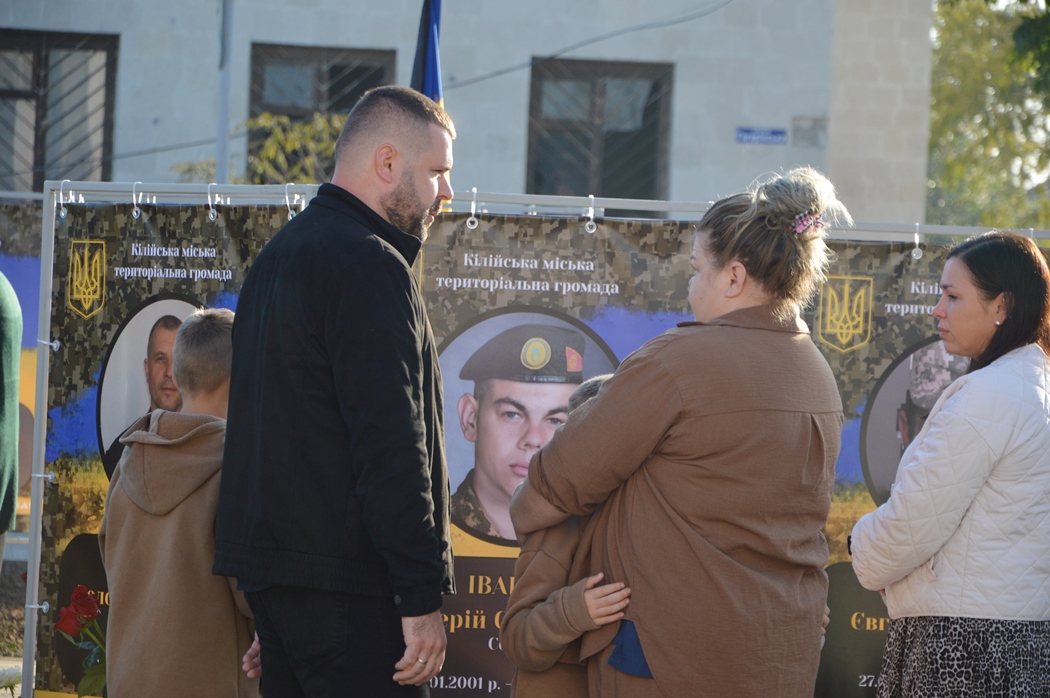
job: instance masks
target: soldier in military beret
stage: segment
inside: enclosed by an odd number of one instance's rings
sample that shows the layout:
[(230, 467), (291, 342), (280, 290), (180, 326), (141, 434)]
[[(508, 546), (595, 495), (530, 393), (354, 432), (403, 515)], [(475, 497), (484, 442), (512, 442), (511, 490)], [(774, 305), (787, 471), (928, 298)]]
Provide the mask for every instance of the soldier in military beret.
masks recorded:
[(465, 394), (458, 401), (459, 422), (465, 438), (475, 444), (475, 463), (451, 499), (452, 519), (461, 527), (491, 537), (516, 540), (508, 511), (515, 488), (525, 479), (532, 455), (549, 442), (555, 431), (567, 418), (569, 395), (583, 379), (585, 337), (574, 329), (529, 323), (505, 330), (482, 345), (465, 363), (459, 378), (475, 382), (474, 392)]
[(943, 391), (955, 380), (966, 373), (970, 362), (967, 358), (948, 354), (942, 341), (938, 341), (919, 349), (909, 357), (909, 387), (906, 393), (905, 401), (898, 410), (897, 424), (902, 454), (921, 429), (932, 408)]

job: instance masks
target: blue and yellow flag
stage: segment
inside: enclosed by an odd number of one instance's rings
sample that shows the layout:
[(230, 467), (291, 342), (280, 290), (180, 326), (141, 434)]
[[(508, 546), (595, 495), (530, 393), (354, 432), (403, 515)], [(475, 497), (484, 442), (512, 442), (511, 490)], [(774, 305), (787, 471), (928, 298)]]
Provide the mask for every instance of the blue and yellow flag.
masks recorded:
[(443, 98), (440, 71), (439, 46), (439, 37), (441, 6), (441, 0), (424, 0), (410, 86), (443, 106)]

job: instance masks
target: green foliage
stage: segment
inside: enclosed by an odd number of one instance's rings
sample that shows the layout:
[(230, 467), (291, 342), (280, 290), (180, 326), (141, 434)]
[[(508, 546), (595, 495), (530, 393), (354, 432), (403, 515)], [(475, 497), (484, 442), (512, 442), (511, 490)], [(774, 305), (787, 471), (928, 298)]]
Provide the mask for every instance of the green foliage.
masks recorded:
[(311, 119), (306, 121), (293, 121), (288, 117), (264, 113), (248, 122), (247, 126), (251, 134), (245, 182), (251, 184), (322, 183), (330, 178), (334, 162), (335, 144), (347, 115), (315, 113)]
[(936, 224), (1011, 227), (1050, 227), (1050, 193), (1044, 181), (1050, 161), (1050, 151), (1046, 148), (1048, 120), (1034, 62), (1015, 53), (1013, 35), (1025, 17), (1040, 15), (1041, 9), (1013, 4), (1000, 8), (979, 0), (961, 0), (937, 5), (934, 21), (935, 34), (931, 91), (931, 122), (927, 221)]
[(1031, 63), (1036, 76), (1035, 87), (1042, 93), (1044, 100), (1050, 97), (1050, 13), (1045, 12), (1022, 17), (1013, 34), (1016, 52), (1021, 59), (1028, 59)]
[[(1030, 62), (1036, 76), (1035, 85), (1045, 99), (1050, 98), (1050, 7), (1045, 0), (984, 0), (988, 6), (995, 8), (1005, 8), (1019, 5), (1031, 10), (1022, 14), (1013, 33), (1015, 58)], [(938, 0), (941, 5), (954, 6), (959, 4), (960, 0)]]
[[(230, 180), (244, 184), (283, 184), (287, 183), (318, 184), (326, 181), (330, 178), (334, 164), (335, 145), (346, 118), (345, 114), (315, 114), (308, 120), (294, 120), (286, 116), (263, 113), (244, 124), (249, 134), (249, 148), (245, 177)], [(172, 166), (172, 171), (178, 174), (180, 182), (206, 182), (215, 180), (215, 159), (202, 161), (181, 163)]]
[(178, 182), (183, 183), (195, 183), (199, 182), (206, 183), (214, 181), (216, 169), (215, 164), (215, 158), (207, 160), (173, 164), (170, 169), (178, 175)]
[(78, 697), (100, 695), (106, 696), (106, 664), (104, 663), (95, 663), (86, 670), (84, 675), (77, 687), (77, 693)]

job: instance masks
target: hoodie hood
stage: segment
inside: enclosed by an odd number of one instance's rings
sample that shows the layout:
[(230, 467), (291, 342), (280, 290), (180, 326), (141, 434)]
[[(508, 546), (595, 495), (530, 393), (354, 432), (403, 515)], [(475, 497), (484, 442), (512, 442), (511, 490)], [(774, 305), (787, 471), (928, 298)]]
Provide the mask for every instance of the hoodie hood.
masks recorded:
[(129, 498), (140, 508), (147, 512), (158, 516), (167, 514), (221, 470), (226, 421), (210, 415), (192, 415), (156, 410), (131, 426), (119, 440), (129, 448), (120, 466), (120, 481)]

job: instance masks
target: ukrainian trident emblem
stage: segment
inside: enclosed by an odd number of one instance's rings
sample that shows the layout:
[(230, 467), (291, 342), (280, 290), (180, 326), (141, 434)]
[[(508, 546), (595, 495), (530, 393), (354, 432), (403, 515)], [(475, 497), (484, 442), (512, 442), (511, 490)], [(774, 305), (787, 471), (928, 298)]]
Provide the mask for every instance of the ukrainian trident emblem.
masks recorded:
[(817, 331), (819, 341), (842, 353), (854, 350), (869, 343), (871, 336), (872, 301), (874, 280), (868, 277), (829, 276), (821, 289), (820, 310)]
[(67, 303), (72, 310), (86, 320), (96, 314), (103, 308), (105, 300), (105, 241), (71, 241), (71, 253), (70, 270), (67, 282)]

